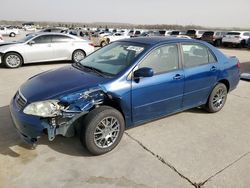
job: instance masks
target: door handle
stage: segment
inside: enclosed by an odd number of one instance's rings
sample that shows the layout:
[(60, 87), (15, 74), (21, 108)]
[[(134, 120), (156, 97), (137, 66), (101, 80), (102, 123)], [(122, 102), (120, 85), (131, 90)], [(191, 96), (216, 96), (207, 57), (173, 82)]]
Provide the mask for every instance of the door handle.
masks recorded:
[(217, 70), (218, 69), (214, 66), (212, 66), (210, 70), (211, 71), (213, 72)]
[(48, 44), (48, 47), (51, 47), (51, 44)]
[(185, 76), (178, 74), (177, 74), (172, 78), (175, 80), (180, 80)]

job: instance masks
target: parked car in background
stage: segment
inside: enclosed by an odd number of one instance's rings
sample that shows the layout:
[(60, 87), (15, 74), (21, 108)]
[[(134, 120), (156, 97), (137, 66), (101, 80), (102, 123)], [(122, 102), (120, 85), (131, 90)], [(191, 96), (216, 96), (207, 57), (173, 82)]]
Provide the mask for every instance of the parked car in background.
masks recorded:
[(41, 32), (49, 32), (58, 33), (62, 33), (66, 31), (68, 29), (62, 28), (46, 28), (40, 31)]
[(3, 36), (0, 34), (0, 43), (4, 42)]
[(186, 35), (186, 31), (182, 31), (174, 30), (175, 31), (171, 31), (170, 35), (176, 35), (174, 36), (179, 35)]
[(130, 36), (125, 33), (113, 33), (115, 34), (105, 36), (105, 38), (106, 38), (108, 43), (123, 39), (130, 38)]
[(172, 35), (169, 37), (181, 38), (192, 39), (192, 38), (186, 35)]
[(98, 32), (98, 34), (100, 37), (104, 37), (111, 34), (111, 32), (107, 31), (102, 31)]
[(222, 38), (226, 36), (225, 35), (228, 33), (224, 31), (205, 31), (202, 36), (201, 39), (202, 40), (207, 42), (216, 46), (221, 46), (222, 44)]
[[(166, 30), (164, 35), (162, 36), (171, 36), (172, 32), (171, 30)], [(164, 32), (163, 31), (163, 33), (164, 33)]]
[(158, 32), (160, 31), (146, 31), (144, 32), (139, 36), (144, 37), (149, 37), (156, 36), (160, 36), (162, 35)]
[(248, 31), (231, 31), (230, 33), (229, 31), (225, 37), (223, 37), (222, 42), (224, 46), (228, 46), (233, 45), (231, 46), (245, 47), (249, 38), (250, 38), (250, 32)]
[(14, 37), (19, 34), (19, 29), (4, 27), (0, 27), (0, 34), (4, 36), (5, 34), (5, 36)]
[(133, 36), (132, 34), (131, 37), (138, 37), (143, 33), (148, 31), (146, 30), (134, 30)]
[(186, 35), (194, 39), (196, 39), (200, 40), (202, 36), (205, 31), (201, 30), (187, 30)]
[(204, 42), (187, 39), (162, 37), (139, 37), (116, 41), (96, 51), (78, 63), (70, 65), (34, 76), (26, 81), (15, 94), (10, 105), (11, 116), (17, 130), (25, 141), (34, 144), (41, 135), (46, 131), (49, 141), (55, 140), (56, 135), (62, 135), (68, 137), (74, 136), (77, 130), (81, 141), (91, 154), (96, 155), (107, 153), (116, 147), (122, 138), (125, 129), (175, 113), (192, 108), (202, 106), (211, 114), (220, 111), (226, 102), (228, 92), (236, 88), (239, 81), (239, 63), (236, 57), (228, 58), (213, 46)]
[[(67, 33), (68, 29), (64, 28), (46, 28), (41, 30), (37, 32), (35, 32), (39, 34), (40, 33), (51, 33), (49, 32), (58, 33)], [(25, 35), (27, 36), (35, 34), (33, 33), (29, 33), (27, 34)]]
[(0, 63), (3, 63), (6, 67), (11, 68), (17, 68), (23, 64), (30, 63), (43, 62), (54, 61), (69, 60), (73, 60), (74, 62), (78, 62), (94, 51), (94, 46), (90, 42), (71, 35), (64, 34), (58, 33), (36, 33), (16, 42), (0, 44)]
[(94, 46), (98, 46), (103, 47), (109, 43), (106, 37), (104, 37), (100, 35), (98, 34), (100, 33), (95, 33), (91, 35), (90, 38), (90, 39)]

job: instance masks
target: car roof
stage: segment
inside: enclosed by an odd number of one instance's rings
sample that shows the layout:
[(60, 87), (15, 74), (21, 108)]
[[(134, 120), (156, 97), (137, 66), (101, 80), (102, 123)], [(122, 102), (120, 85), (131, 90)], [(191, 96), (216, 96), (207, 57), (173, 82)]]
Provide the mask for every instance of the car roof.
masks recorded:
[(150, 45), (154, 45), (158, 43), (173, 42), (185, 42), (196, 41), (192, 39), (181, 38), (169, 37), (152, 36), (154, 37), (138, 37), (126, 39), (121, 40), (119, 41), (130, 42), (141, 43)]
[(35, 36), (50, 35), (57, 35), (66, 36), (76, 39), (78, 38), (76, 37), (75, 36), (63, 33), (51, 32), (40, 32), (42, 33), (38, 32), (30, 35)]

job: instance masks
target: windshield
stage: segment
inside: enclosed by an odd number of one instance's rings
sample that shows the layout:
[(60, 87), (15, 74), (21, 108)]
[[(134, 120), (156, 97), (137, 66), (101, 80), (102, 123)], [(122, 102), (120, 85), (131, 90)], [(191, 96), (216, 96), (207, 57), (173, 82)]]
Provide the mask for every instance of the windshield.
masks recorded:
[(18, 43), (22, 43), (26, 42), (35, 36), (33, 35), (29, 35), (17, 41)]
[(102, 73), (110, 76), (114, 76), (118, 74), (129, 66), (138, 55), (142, 53), (142, 52), (145, 48), (145, 45), (129, 42), (114, 42), (100, 49), (89, 56), (88, 56), (80, 62), (83, 66), (97, 70)]

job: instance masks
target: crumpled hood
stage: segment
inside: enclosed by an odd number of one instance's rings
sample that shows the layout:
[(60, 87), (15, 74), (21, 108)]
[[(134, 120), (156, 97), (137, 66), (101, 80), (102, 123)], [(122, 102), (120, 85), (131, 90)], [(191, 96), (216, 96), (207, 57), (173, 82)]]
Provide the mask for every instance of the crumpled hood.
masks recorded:
[(70, 66), (66, 66), (59, 69), (48, 71), (37, 75), (31, 78), (27, 81), (21, 86), (20, 91), (30, 104), (30, 102), (45, 100), (50, 99), (55, 99), (62, 95), (71, 93), (97, 86), (107, 81), (108, 79), (95, 74), (96, 73), (79, 70), (71, 65)]

